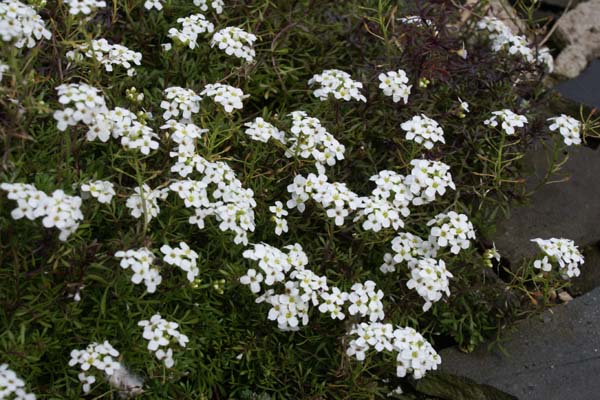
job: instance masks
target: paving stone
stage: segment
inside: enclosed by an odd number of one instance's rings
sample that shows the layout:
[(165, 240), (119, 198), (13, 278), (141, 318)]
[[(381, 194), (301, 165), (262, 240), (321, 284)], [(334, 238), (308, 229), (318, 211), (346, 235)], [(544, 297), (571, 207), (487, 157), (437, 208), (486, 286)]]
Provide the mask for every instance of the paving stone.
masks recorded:
[(576, 78), (562, 82), (556, 86), (556, 89), (565, 97), (576, 102), (592, 107), (600, 108), (600, 60), (594, 60), (584, 72)]
[[(488, 239), (494, 241), (499, 251), (510, 263), (513, 270), (519, 267), (523, 258), (536, 256), (539, 248), (529, 240), (540, 237), (545, 239), (552, 237), (572, 239), (581, 247), (598, 242), (600, 238), (600, 161), (600, 151), (582, 146), (569, 147), (569, 159), (560, 173), (570, 179), (565, 182), (547, 184), (538, 189), (528, 205), (515, 207), (508, 218), (499, 222), (495, 235)], [(531, 171), (528, 185), (532, 187), (538, 184), (547, 171), (546, 153), (540, 144), (527, 156)], [(581, 272), (585, 274), (585, 264)]]
[(485, 345), (479, 347), (474, 353), (464, 354), (454, 348), (446, 349), (441, 352), (443, 372), (464, 376), (481, 384), (487, 384), (524, 400), (596, 400), (600, 398), (600, 331), (600, 287), (566, 304), (557, 306), (537, 316), (518, 323), (515, 330), (507, 335), (502, 344), (505, 354), (498, 350), (488, 351)]

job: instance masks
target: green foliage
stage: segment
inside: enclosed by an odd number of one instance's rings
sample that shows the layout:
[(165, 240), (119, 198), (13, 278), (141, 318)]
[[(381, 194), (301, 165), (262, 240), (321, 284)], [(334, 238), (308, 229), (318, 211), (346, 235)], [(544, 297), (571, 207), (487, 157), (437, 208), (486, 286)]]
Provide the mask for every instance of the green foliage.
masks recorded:
[[(33, 183), (47, 194), (59, 188), (76, 195), (81, 184), (95, 178), (115, 182), (118, 196), (107, 206), (88, 199), (83, 206), (84, 222), (67, 242), (59, 242), (56, 230), (47, 230), (37, 221), (11, 220), (12, 201), (0, 195), (0, 362), (7, 362), (42, 399), (82, 398), (76, 369), (68, 366), (70, 350), (107, 339), (121, 352), (125, 365), (144, 378), (146, 399), (334, 399), (383, 398), (394, 387), (394, 359), (374, 354), (361, 364), (345, 355), (346, 331), (354, 320), (336, 321), (314, 314), (309, 326), (295, 333), (280, 332), (266, 317), (267, 306), (254, 304), (255, 296), (238, 281), (252, 263), (242, 258), (243, 246), (232, 244), (232, 235), (221, 232), (212, 219), (202, 231), (186, 222), (190, 213), (174, 195), (161, 203), (161, 214), (147, 224), (130, 216), (124, 200), (140, 182), (157, 188), (172, 177), (169, 139), (161, 137), (161, 148), (145, 157), (116, 143), (87, 142), (83, 125), (58, 132), (51, 112), (60, 108), (54, 88), (63, 83), (85, 82), (102, 90), (110, 106), (153, 112), (156, 132), (162, 121), (160, 105), (165, 87), (182, 86), (200, 92), (206, 83), (225, 82), (250, 94), (241, 111), (226, 116), (218, 106), (206, 100), (193, 122), (209, 131), (198, 146), (203, 158), (226, 161), (256, 198), (257, 228), (249, 240), (281, 247), (298, 241), (308, 253), (311, 269), (343, 288), (370, 278), (385, 292), (386, 321), (416, 328), (437, 346), (456, 342), (469, 351), (514, 316), (504, 297), (505, 287), (485, 266), (482, 258), (483, 242), (445, 260), (455, 277), (451, 284), (452, 295), (423, 314), (421, 297), (406, 288), (407, 269), (385, 277), (378, 269), (395, 233), (391, 229), (374, 234), (347, 220), (343, 227), (335, 226), (313, 202), (304, 213), (289, 211), (290, 234), (275, 237), (267, 206), (289, 197), (286, 188), (296, 174), (315, 170), (311, 162), (283, 157), (284, 149), (274, 142), (258, 143), (243, 134), (243, 124), (259, 115), (285, 130), (291, 125), (287, 113), (301, 109), (318, 118), (346, 148), (346, 160), (327, 170), (331, 180), (345, 182), (355, 192), (365, 196), (374, 188), (367, 178), (385, 168), (405, 174), (412, 158), (437, 159), (449, 165), (458, 190), (446, 194), (441, 201), (413, 210), (405, 230), (427, 238), (427, 221), (439, 212), (453, 210), (469, 214), (479, 232), (489, 232), (499, 211), (524, 194), (518, 162), (527, 144), (544, 133), (545, 104), (556, 100), (541, 86), (536, 68), (517, 59), (493, 53), (485, 39), (478, 39), (471, 19), (458, 29), (459, 13), (447, 2), (430, 2), (421, 10), (393, 1), (228, 1), (223, 15), (206, 14), (218, 28), (238, 26), (258, 35), (256, 62), (246, 65), (210, 46), (206, 37), (195, 50), (175, 46), (169, 53), (160, 49), (176, 19), (199, 10), (187, 1), (169, 1), (162, 12), (144, 10), (142, 0), (118, 0), (88, 19), (70, 16), (64, 3), (52, 1), (40, 12), (55, 36), (30, 50), (18, 51), (3, 43), (0, 52), (11, 68), (3, 79), (0, 117), (3, 121), (1, 182)], [(184, 241), (200, 254), (200, 281), (196, 288), (173, 268), (162, 268), (163, 281), (154, 295), (130, 282), (130, 272), (122, 270), (113, 255), (116, 251), (145, 246), (152, 249)], [(69, 64), (64, 55), (74, 44), (101, 37), (144, 53), (136, 77), (128, 77), (120, 68), (109, 74), (95, 63)], [(186, 350), (177, 353), (175, 367), (167, 370), (148, 351), (137, 322), (157, 312), (178, 323), (191, 340)], [(366, 104), (316, 100), (306, 84), (313, 74), (338, 67), (365, 84)], [(399, 124), (422, 112), (437, 120), (445, 131), (447, 143), (428, 151), (405, 139)], [(395, 104), (378, 90), (378, 73), (403, 68), (414, 86), (408, 105)], [(527, 115), (530, 123), (510, 139), (482, 124), (491, 111), (505, 108)], [(399, 23), (396, 18), (416, 12), (434, 21), (440, 32)], [(125, 92), (133, 85), (146, 96), (140, 105), (126, 99)], [(96, 383), (89, 398), (112, 397), (104, 383)], [(461, 117), (457, 97), (469, 102), (472, 112)], [(458, 53), (465, 43), (469, 56), (464, 60)], [(417, 87), (421, 77), (431, 81), (427, 88)], [(221, 294), (213, 285), (223, 279), (225, 283)], [(79, 303), (71, 298), (82, 287)]]

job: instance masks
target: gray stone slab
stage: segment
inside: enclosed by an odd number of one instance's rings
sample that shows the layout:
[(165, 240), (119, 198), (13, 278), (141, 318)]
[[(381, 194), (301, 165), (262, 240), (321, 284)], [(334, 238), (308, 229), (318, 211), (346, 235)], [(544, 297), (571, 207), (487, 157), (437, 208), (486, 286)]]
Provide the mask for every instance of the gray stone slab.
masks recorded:
[(524, 400), (599, 400), (600, 393), (600, 288), (597, 288), (567, 304), (558, 306), (546, 311), (539, 316), (520, 322), (512, 333), (508, 333), (502, 348), (509, 354), (505, 355), (498, 350), (487, 351), (486, 346), (480, 346), (474, 353), (464, 354), (454, 348), (446, 349), (441, 352), (442, 362), (442, 371), (472, 379), (481, 384), (490, 385)]
[[(499, 251), (511, 264), (511, 268), (518, 267), (524, 257), (533, 257), (539, 250), (529, 239), (538, 238), (562, 237), (574, 240), (581, 247), (600, 241), (600, 151), (581, 146), (574, 146), (569, 149), (569, 159), (562, 170), (560, 178), (568, 178), (569, 181), (544, 185), (533, 195), (529, 204), (513, 208), (509, 217), (499, 222), (495, 235), (489, 239), (494, 241)], [(546, 153), (539, 144), (537, 149), (533, 149), (528, 156), (531, 172), (528, 186), (534, 186), (542, 179), (548, 168)], [(583, 270), (585, 275), (585, 264)]]
[[(557, 85), (556, 88), (563, 96), (578, 103), (582, 103), (590, 107), (600, 108), (600, 60), (594, 60), (581, 75), (574, 79), (562, 82)], [(600, 30), (600, 25), (598, 29)]]

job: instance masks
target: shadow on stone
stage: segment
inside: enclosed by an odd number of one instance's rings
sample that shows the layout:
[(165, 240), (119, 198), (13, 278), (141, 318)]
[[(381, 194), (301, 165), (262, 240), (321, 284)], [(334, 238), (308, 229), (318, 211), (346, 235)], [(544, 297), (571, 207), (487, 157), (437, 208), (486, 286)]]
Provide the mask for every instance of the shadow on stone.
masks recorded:
[(518, 400), (517, 397), (507, 394), (491, 386), (479, 384), (470, 379), (446, 373), (436, 373), (431, 373), (416, 382), (416, 390), (421, 393), (431, 396), (435, 396), (441, 399), (448, 400)]

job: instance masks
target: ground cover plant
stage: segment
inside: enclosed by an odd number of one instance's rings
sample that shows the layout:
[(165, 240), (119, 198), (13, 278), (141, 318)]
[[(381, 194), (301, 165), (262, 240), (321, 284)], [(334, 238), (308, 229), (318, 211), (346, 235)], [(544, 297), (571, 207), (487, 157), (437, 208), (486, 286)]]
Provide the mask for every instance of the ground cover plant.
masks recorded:
[[(520, 308), (506, 299), (506, 285), (494, 274), (501, 257), (486, 239), (497, 215), (525, 193), (519, 162), (531, 141), (554, 136), (555, 156), (566, 146), (580, 144), (585, 126), (578, 117), (549, 112), (548, 102), (561, 106), (541, 81), (552, 68), (552, 56), (532, 38), (520, 35), (487, 13), (483, 3), (468, 13), (458, 4), (437, 1), (412, 4), (389, 1), (165, 1), (159, 0), (31, 2), (4, 0), (0, 3), (2, 156), (0, 210), (0, 398), (66, 398), (138, 397), (151, 399), (250, 398), (379, 398), (404, 389), (443, 362), (435, 350), (455, 342), (468, 351), (512, 319)], [(545, 255), (527, 266), (517, 283), (524, 288), (540, 285), (548, 292), (579, 273), (583, 258), (574, 243), (565, 239), (535, 239)]]

